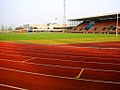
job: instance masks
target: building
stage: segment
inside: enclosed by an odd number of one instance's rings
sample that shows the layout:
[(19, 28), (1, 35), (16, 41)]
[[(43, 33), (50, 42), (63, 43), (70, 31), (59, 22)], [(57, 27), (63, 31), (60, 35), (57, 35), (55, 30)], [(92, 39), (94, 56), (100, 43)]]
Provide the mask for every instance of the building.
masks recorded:
[(68, 23), (65, 28), (64, 26), (63, 28), (63, 24), (51, 23), (47, 23), (49, 24), (27, 24), (23, 25), (23, 28), (28, 32), (63, 32), (63, 30), (66, 30), (70, 27)]

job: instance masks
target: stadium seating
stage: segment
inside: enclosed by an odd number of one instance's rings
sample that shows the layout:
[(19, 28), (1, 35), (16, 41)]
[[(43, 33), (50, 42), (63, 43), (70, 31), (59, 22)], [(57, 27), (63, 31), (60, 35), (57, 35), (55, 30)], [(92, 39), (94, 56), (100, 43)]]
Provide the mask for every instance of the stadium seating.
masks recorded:
[[(77, 25), (74, 29), (70, 30), (70, 32), (75, 33), (104, 33), (109, 34), (110, 33), (111, 34), (116, 32), (116, 20), (112, 19), (108, 19), (110, 20), (101, 20), (95, 21), (95, 24), (91, 24), (90, 22), (84, 22), (81, 24)], [(118, 29), (118, 33), (120, 33), (120, 29), (119, 27)], [(120, 28), (120, 23), (119, 22), (119, 26)]]
[(90, 23), (83, 23), (76, 26), (76, 27), (71, 30), (70, 31), (70, 32), (75, 33), (83, 33), (84, 31), (84, 27)]

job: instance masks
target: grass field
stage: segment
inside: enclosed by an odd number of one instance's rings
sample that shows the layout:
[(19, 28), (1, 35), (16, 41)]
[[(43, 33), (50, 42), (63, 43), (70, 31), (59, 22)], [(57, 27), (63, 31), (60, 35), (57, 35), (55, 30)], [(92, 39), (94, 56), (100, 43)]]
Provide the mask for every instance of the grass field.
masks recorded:
[(3, 41), (19, 42), (20, 43), (28, 43), (43, 44), (68, 44), (79, 43), (94, 42), (101, 42), (116, 41), (120, 41), (120, 35), (117, 36), (119, 37), (115, 37), (115, 34), (84, 34), (68, 33), (46, 33), (32, 34), (28, 33), (30, 34), (0, 34), (0, 40)]

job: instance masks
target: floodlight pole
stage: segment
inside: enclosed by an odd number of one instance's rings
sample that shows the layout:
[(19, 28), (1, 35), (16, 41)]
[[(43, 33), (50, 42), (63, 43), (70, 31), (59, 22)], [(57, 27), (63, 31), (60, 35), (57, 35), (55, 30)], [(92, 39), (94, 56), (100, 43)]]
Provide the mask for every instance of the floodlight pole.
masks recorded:
[(63, 34), (65, 32), (66, 26), (66, 0), (64, 0), (64, 9), (63, 22)]
[(118, 35), (118, 17), (119, 19), (118, 14), (117, 12), (117, 16), (116, 25), (116, 38)]

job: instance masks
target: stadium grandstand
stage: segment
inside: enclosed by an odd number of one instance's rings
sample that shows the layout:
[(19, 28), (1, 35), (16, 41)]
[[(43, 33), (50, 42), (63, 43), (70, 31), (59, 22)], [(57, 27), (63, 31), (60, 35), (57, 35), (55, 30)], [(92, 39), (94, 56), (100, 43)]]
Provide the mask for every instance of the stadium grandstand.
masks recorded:
[[(70, 19), (68, 20), (72, 29), (67, 32), (74, 33), (94, 33), (109, 34), (113, 34), (117, 33), (120, 34), (120, 13), (118, 14), (110, 14), (98, 16), (84, 18), (74, 19)], [(76, 23), (78, 23), (77, 27), (76, 24)]]

